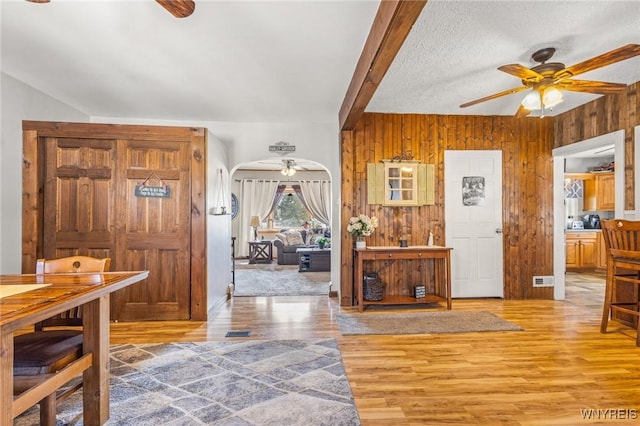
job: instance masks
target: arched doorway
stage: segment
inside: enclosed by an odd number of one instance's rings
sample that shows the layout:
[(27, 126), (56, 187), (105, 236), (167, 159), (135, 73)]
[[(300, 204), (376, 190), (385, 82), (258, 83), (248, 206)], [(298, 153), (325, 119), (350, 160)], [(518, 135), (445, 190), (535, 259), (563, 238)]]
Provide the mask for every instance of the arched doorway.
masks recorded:
[[(315, 295), (328, 295), (331, 288), (331, 254), (330, 243), (323, 249), (318, 248), (318, 242), (331, 235), (331, 175), (326, 167), (312, 160), (290, 157), (265, 159), (239, 164), (232, 169), (230, 183), (231, 196), (236, 201), (237, 211), (232, 220), (232, 235), (235, 239), (235, 289), (234, 296)], [(311, 263), (300, 263), (301, 256), (303, 260)]]

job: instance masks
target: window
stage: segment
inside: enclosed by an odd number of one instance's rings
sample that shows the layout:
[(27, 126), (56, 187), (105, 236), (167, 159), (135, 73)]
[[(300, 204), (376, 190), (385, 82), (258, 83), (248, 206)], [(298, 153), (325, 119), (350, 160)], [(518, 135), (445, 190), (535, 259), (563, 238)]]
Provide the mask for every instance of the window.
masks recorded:
[(424, 164), (414, 161), (383, 160), (379, 163), (367, 163), (367, 203), (372, 204), (379, 204), (385, 206), (412, 206), (435, 205), (435, 166), (431, 164)]
[(413, 205), (417, 204), (417, 163), (385, 163), (385, 182), (387, 186), (387, 193), (386, 200), (388, 205)]
[(273, 215), (273, 223), (276, 228), (282, 228), (301, 227), (303, 223), (312, 219), (311, 215), (305, 208), (297, 195), (293, 193), (287, 193), (282, 198), (274, 210)]

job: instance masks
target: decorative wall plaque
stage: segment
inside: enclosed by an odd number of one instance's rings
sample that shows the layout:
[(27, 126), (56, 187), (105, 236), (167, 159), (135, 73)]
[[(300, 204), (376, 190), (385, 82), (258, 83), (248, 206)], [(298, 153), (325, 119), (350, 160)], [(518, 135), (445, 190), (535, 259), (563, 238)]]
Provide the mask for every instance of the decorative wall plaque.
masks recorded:
[(274, 153), (276, 153), (284, 156), (284, 155), (295, 152), (296, 150), (296, 146), (294, 145), (290, 145), (289, 143), (280, 141), (282, 142), (277, 142), (276, 144), (272, 145), (269, 146), (269, 152)]

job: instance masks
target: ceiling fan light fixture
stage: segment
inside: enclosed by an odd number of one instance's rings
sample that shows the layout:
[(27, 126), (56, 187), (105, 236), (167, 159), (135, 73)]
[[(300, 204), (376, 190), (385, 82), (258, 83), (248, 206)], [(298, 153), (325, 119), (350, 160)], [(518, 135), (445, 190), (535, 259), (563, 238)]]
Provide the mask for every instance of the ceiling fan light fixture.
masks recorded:
[(531, 111), (551, 108), (557, 105), (563, 101), (562, 92), (555, 87), (551, 86), (543, 90), (545, 91), (533, 89), (529, 92), (522, 101), (521, 103), (523, 107)]
[(286, 168), (282, 170), (281, 169), (281, 173), (285, 176), (290, 177), (296, 174), (296, 170), (292, 168)]
[(295, 175), (297, 170), (293, 167), (295, 163), (291, 160), (287, 160), (285, 163), (284, 167), (281, 171), (281, 173), (285, 176), (291, 177)]
[(556, 105), (557, 105), (563, 101), (563, 97), (561, 91), (552, 86), (547, 88), (544, 92), (542, 100), (543, 105), (547, 108), (551, 108)]
[(532, 54), (532, 60), (540, 64), (530, 67), (518, 64), (508, 64), (500, 66), (498, 70), (519, 78), (523, 85), (517, 88), (506, 90), (468, 102), (461, 104), (461, 108), (467, 107), (529, 89), (532, 89), (522, 101), (514, 117), (526, 117), (532, 110), (542, 110), (542, 118), (546, 109), (550, 109), (564, 101), (559, 88), (563, 91), (567, 91), (607, 95), (626, 90), (627, 84), (585, 80), (572, 80), (575, 76), (638, 56), (640, 56), (640, 44), (628, 44), (616, 49), (588, 59), (568, 67), (559, 62), (547, 62), (553, 55), (556, 49), (552, 47), (540, 49)]
[(532, 111), (541, 109), (541, 100), (540, 93), (534, 89), (529, 92), (521, 102), (522, 106), (528, 110)]

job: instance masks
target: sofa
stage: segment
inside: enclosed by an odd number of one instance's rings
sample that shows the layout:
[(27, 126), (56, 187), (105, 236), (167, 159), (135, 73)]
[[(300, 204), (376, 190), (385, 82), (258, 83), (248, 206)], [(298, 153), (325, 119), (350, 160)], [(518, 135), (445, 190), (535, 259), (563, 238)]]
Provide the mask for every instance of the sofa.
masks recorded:
[(298, 265), (298, 259), (297, 248), (303, 248), (314, 247), (313, 241), (309, 241), (307, 245), (307, 230), (288, 230), (277, 234), (272, 242), (277, 251), (277, 265)]

